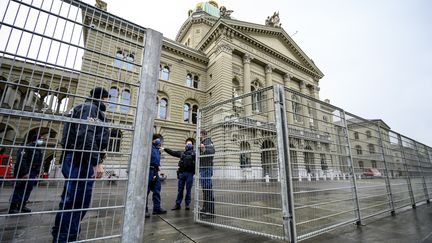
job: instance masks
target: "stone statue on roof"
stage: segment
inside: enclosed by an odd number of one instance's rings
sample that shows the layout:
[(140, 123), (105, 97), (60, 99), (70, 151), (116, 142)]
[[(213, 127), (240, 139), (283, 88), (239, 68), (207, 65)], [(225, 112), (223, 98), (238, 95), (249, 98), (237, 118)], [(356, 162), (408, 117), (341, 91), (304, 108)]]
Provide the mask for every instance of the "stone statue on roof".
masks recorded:
[(107, 11), (107, 3), (101, 0), (96, 0), (96, 5), (95, 3), (96, 8), (98, 8), (102, 10)]
[(219, 10), (220, 10), (220, 17), (225, 18), (230, 18), (228, 19), (232, 18), (229, 16), (232, 14), (233, 10), (227, 10), (225, 6), (221, 6)]
[(273, 16), (268, 16), (265, 22), (265, 25), (268, 26), (279, 28), (281, 27), (280, 19), (279, 14), (279, 12), (274, 12)]

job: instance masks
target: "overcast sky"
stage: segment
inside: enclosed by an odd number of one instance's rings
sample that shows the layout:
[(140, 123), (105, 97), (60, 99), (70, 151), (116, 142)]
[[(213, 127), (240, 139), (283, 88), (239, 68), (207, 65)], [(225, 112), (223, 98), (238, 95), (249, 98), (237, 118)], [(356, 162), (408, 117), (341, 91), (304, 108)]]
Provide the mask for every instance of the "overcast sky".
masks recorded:
[[(431, 79), (432, 63), (429, 59), (432, 55), (432, 13), (432, 1), (426, 0), (325, 0), (305, 0), (301, 1), (285, 0), (259, 1), (241, 0), (231, 1), (221, 0), (217, 2), (234, 11), (232, 17), (243, 21), (264, 24), (265, 19), (275, 11), (279, 11), (283, 29), (290, 35), (296, 34), (292, 37), (302, 49), (315, 63), (326, 76), (320, 81), (320, 99), (330, 99), (331, 103), (359, 116), (369, 119), (382, 119), (394, 130), (428, 145), (432, 147), (432, 86)], [(188, 10), (193, 9), (198, 1), (194, 0), (163, 1), (105, 0), (108, 4), (108, 11), (145, 27), (151, 28), (163, 33), (166, 38), (174, 39), (179, 28), (186, 19)], [(94, 5), (95, 0), (84, 0), (88, 3)]]

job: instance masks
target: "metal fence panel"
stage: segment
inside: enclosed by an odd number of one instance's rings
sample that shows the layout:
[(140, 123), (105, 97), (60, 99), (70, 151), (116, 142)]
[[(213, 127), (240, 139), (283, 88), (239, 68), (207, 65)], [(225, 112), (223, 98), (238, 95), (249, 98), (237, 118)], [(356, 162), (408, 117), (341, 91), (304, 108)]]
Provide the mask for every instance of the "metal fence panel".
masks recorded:
[(357, 210), (352, 172), (349, 144), (345, 122), (343, 116), (343, 111), (327, 103), (319, 101), (295, 91), (285, 88), (285, 103), (287, 113), (291, 168), (294, 191), (295, 210), (297, 233), (299, 239), (304, 239), (328, 230), (338, 225), (357, 221), (359, 216)]
[[(6, 150), (2, 154), (2, 171), (0, 179), (0, 242), (47, 242), (65, 233), (74, 241), (76, 231), (81, 241), (103, 240), (108, 241), (118, 241), (121, 235), (124, 213), (129, 162), (149, 165), (141, 158), (131, 158), (132, 144), (139, 93), (144, 81), (155, 83), (157, 78), (144, 80), (140, 75), (143, 52), (146, 45), (146, 29), (81, 2), (72, 0), (21, 1), (11, 0), (2, 3), (0, 7), (0, 147)], [(102, 179), (94, 179), (92, 165), (103, 161), (105, 169)], [(105, 94), (90, 91), (102, 86), (110, 95), (105, 112), (102, 104)], [(58, 232), (51, 233), (54, 225), (66, 227)], [(66, 221), (77, 223), (83, 217), (79, 229)], [(65, 146), (60, 144), (63, 136), (67, 138)], [(158, 58), (156, 54), (151, 61), (158, 63)], [(156, 92), (148, 89), (147, 95)], [(153, 131), (151, 126), (146, 133)], [(153, 113), (146, 116), (153, 117)]]
[(383, 146), (389, 142), (381, 140), (388, 135), (379, 133), (381, 132), (380, 126), (386, 126), (379, 120), (367, 120), (356, 116), (352, 114), (347, 114), (346, 119), (349, 132), (355, 175), (357, 179), (357, 190), (359, 194), (359, 202), (362, 220), (382, 213), (393, 211), (391, 201), (391, 196), (387, 180), (388, 172), (386, 166), (385, 158), (383, 154)]
[(422, 201), (426, 201), (426, 197), (424, 187), (424, 178), (422, 174), (416, 143), (412, 139), (402, 136), (401, 137), (402, 142), (400, 146), (405, 160), (407, 165), (407, 169), (410, 180), (412, 190), (415, 204)]
[(389, 143), (385, 146), (385, 156), (388, 169), (388, 173), (389, 177), (390, 185), (392, 192), (394, 208), (399, 209), (413, 204), (412, 195), (411, 185), (409, 182), (409, 178), (407, 170), (407, 166), (400, 146), (401, 142), (398, 134), (388, 129), (384, 129), (384, 133), (388, 135), (388, 139)]
[[(196, 178), (196, 205), (195, 210), (197, 222), (240, 230), (246, 232), (283, 239), (284, 237), (281, 188), (280, 181), (280, 173), (278, 163), (277, 137), (275, 123), (273, 103), (273, 89), (270, 87), (244, 95), (222, 103), (203, 108), (200, 113), (198, 132), (198, 141), (203, 139), (200, 132), (205, 131), (212, 141), (215, 149), (215, 154), (201, 154), (197, 160), (197, 168), (199, 172)], [(205, 161), (208, 157), (213, 158), (213, 167)]]

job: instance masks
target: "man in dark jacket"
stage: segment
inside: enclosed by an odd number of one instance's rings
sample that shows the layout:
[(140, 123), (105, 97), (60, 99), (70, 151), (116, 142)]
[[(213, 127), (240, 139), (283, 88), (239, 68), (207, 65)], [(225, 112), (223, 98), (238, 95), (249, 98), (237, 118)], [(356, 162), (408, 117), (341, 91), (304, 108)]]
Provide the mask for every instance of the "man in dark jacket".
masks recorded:
[(203, 206), (201, 210), (201, 218), (204, 219), (210, 218), (214, 218), (214, 198), (212, 182), (213, 170), (213, 160), (215, 152), (215, 149), (211, 138), (207, 137), (207, 133), (204, 129), (201, 133), (200, 154), (201, 154), (200, 161), (200, 169), (199, 167), (200, 174), (200, 182), (203, 192)]
[(16, 162), (14, 166), (14, 177), (20, 179), (31, 179), (29, 180), (16, 181), (10, 204), (9, 213), (11, 214), (20, 213), (18, 212), (28, 213), (32, 211), (26, 205), (36, 181), (32, 179), (38, 178), (41, 168), (43, 161), (43, 151), (39, 148), (45, 144), (45, 138), (40, 136), (34, 136), (33, 138), (29, 139), (30, 143), (27, 143), (26, 148), (20, 148), (17, 152), (17, 158)]
[(151, 158), (149, 172), (149, 176), (146, 206), (146, 211), (145, 218), (150, 217), (148, 210), (148, 196), (151, 190), (152, 193), (153, 207), (153, 214), (165, 214), (167, 211), (161, 208), (161, 198), (160, 194), (161, 190), (161, 185), (159, 173), (160, 167), (160, 158), (161, 134), (154, 134), (153, 137), (152, 143)]
[(193, 184), (193, 179), (195, 172), (195, 152), (193, 148), (194, 141), (191, 137), (185, 140), (185, 151), (176, 151), (166, 148), (162, 149), (170, 155), (181, 159), (178, 164), (179, 168), (177, 172), (178, 174), (178, 191), (175, 205), (172, 210), (181, 210), (181, 204), (183, 197), (184, 188), (186, 185), (185, 208), (186, 210), (190, 210), (191, 196), (191, 192)]
[[(101, 87), (97, 87), (90, 91), (90, 97), (83, 103), (73, 108), (70, 113), (71, 118), (84, 120), (83, 123), (65, 123), (61, 143), (65, 150), (62, 163), (62, 173), (66, 180), (64, 186), (59, 206), (59, 210), (65, 210), (66, 212), (58, 212), (55, 219), (55, 224), (52, 231), (53, 238), (53, 242), (67, 242), (77, 240), (80, 230), (80, 222), (84, 217), (86, 213), (86, 208), (89, 208), (91, 200), (94, 178), (101, 178), (105, 172), (102, 164), (109, 141), (109, 129), (104, 127), (105, 117), (104, 111), (106, 111), (109, 95), (108, 91)], [(75, 180), (77, 179), (88, 179), (86, 180)], [(71, 212), (70, 209), (76, 210)]]

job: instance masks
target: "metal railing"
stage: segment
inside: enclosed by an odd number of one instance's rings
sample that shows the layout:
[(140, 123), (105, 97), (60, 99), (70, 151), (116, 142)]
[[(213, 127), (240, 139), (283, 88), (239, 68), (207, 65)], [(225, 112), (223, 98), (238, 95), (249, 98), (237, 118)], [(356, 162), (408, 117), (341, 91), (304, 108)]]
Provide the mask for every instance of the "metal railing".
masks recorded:
[(198, 211), (207, 201), (202, 186), (196, 188), (196, 222), (220, 226), (294, 242), (312, 237), (344, 225), (352, 223), (363, 225), (367, 219), (385, 214), (395, 215), (397, 210), (410, 206), (414, 207), (420, 203), (429, 202), (432, 188), (432, 165), (431, 148), (391, 130), (384, 121), (363, 119), (331, 104), (313, 98), (298, 91), (276, 85), (210, 106), (201, 109), (197, 135), (202, 129), (210, 133), (217, 152), (213, 155), (200, 155), (197, 159), (197, 171), (202, 167), (203, 158), (214, 157), (213, 174), (214, 211), (207, 218), (208, 213)]
[[(18, 0), (7, 0), (0, 7), (0, 145), (1, 149), (0, 198), (0, 242), (14, 241), (59, 242), (78, 240), (82, 242), (101, 240), (122, 240), (129, 242), (143, 234), (144, 217), (142, 198), (146, 197), (147, 174), (153, 122), (156, 111), (145, 104), (156, 100), (156, 85), (162, 38), (161, 34), (139, 26), (82, 2), (73, 0), (22, 1)], [(105, 166), (105, 173), (97, 174), (101, 163)], [(128, 31), (119, 31), (120, 27)]]

